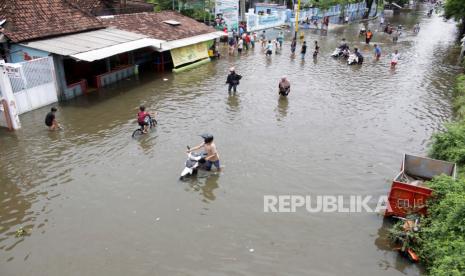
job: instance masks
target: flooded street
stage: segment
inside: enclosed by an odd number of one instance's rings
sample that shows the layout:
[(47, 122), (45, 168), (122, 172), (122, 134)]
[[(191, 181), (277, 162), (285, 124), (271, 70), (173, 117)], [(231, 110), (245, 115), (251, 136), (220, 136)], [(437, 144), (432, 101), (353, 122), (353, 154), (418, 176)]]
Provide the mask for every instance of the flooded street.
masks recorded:
[[(391, 179), (398, 173), (403, 153), (425, 155), (431, 134), (451, 118), (450, 98), (454, 78), (459, 71), (457, 63), (459, 49), (454, 45), (455, 25), (436, 16), (429, 18), (420, 12), (415, 14), (403, 14), (386, 20), (406, 26), (407, 32), (395, 46), (388, 35), (375, 31), (372, 43), (381, 44), (383, 55), (379, 63), (373, 60), (373, 46), (367, 47), (358, 35), (358, 24), (331, 29), (326, 37), (306, 29), (305, 38), (310, 47), (316, 39), (321, 45), (321, 54), (315, 62), (309, 48), (305, 62), (290, 58), (289, 33), (282, 53), (267, 59), (259, 48), (237, 57), (228, 57), (226, 47), (222, 59), (183, 73), (151, 76), (143, 75), (137, 80), (128, 80), (106, 91), (59, 104), (57, 118), (64, 126), (64, 132), (48, 132), (42, 122), (50, 106), (21, 115), (22, 129), (14, 134), (0, 129), (0, 275), (378, 275), (419, 275), (422, 269), (408, 262), (391, 249), (386, 235), (387, 223), (376, 213), (309, 213), (303, 210), (293, 213), (263, 213), (263, 195), (371, 195), (375, 198), (388, 194)], [(198, 177), (187, 181), (177, 180), (186, 160), (185, 147), (202, 142), (198, 135), (205, 132), (214, 134), (224, 170), (222, 174), (201, 172)], [(159, 113), (159, 124), (152, 134), (133, 140), (130, 133), (137, 128), (135, 117), (140, 104)], [(347, 37), (351, 48), (358, 45), (366, 59), (364, 65), (351, 67), (329, 56), (342, 38)], [(236, 94), (228, 96), (225, 78), (232, 65), (243, 78)], [(287, 75), (293, 86), (288, 100), (279, 100), (277, 93), (278, 80), (283, 75)], [(398, 48), (402, 57), (395, 71), (390, 70), (388, 55)], [(17, 238), (14, 233), (22, 226), (28, 231), (27, 237)], [(417, 20), (422, 26), (418, 36), (411, 31)], [(378, 30), (377, 20), (369, 28)]]

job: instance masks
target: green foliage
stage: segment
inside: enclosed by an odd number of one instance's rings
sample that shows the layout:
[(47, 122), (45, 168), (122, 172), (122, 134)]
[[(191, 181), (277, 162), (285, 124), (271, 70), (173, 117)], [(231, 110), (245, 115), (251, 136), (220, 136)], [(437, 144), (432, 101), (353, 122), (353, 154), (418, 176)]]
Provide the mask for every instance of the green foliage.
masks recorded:
[(430, 275), (462, 275), (465, 271), (465, 178), (460, 178), (457, 180), (445, 175), (434, 178), (431, 182), (427, 182), (428, 186), (434, 190), (433, 198), (428, 202), (428, 216), (421, 221), (421, 228), (420, 235), (416, 242), (414, 250), (419, 254)]
[(459, 21), (465, 19), (465, 1), (461, 0), (446, 0), (444, 7), (444, 16), (448, 19), (453, 18), (457, 21)]
[(190, 8), (189, 9), (185, 9), (181, 10), (181, 14), (195, 19), (201, 21), (205, 19), (206, 21), (211, 20), (209, 21), (213, 21), (215, 17), (214, 15), (206, 11), (198, 9), (194, 9)]
[[(155, 9), (156, 11), (167, 10), (172, 10), (173, 8), (173, 1), (171, 0), (145, 0), (149, 3), (155, 4)], [(178, 6), (175, 6), (175, 7), (176, 8)], [(176, 4), (176, 0), (175, 3)]]
[(430, 155), (432, 158), (450, 161), (456, 163), (460, 166), (465, 166), (465, 124), (464, 120), (459, 122), (451, 123), (446, 125), (446, 131), (434, 134), (433, 139), (432, 146), (430, 150)]
[(455, 114), (458, 118), (459, 119), (465, 119), (465, 75), (461, 74), (457, 79), (456, 81), (456, 85), (454, 91), (454, 108)]

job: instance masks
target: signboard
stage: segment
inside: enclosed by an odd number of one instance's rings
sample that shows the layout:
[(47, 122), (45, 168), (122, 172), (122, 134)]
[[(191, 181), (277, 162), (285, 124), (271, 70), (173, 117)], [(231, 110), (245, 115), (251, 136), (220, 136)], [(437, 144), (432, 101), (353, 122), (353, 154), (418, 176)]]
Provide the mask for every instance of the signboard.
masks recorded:
[(217, 0), (216, 2), (215, 11), (215, 15), (221, 15), (224, 20), (226, 25), (228, 29), (228, 31), (238, 30), (239, 20), (239, 1), (237, 0)]
[(9, 66), (5, 66), (5, 70), (9, 78), (21, 78), (21, 74), (19, 65), (18, 67)]
[(183, 47), (177, 48), (171, 50), (171, 54), (173, 62), (174, 67), (184, 64), (189, 63), (203, 59), (209, 57), (208, 53), (208, 49), (207, 42), (203, 42)]

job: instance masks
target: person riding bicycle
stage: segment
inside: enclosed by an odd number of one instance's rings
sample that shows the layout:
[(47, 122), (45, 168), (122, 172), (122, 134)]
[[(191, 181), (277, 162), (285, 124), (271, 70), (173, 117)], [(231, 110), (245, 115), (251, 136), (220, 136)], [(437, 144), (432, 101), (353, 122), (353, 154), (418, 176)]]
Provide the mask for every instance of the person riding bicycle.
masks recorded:
[(141, 105), (139, 108), (139, 111), (137, 115), (139, 127), (140, 125), (142, 129), (143, 127), (143, 133), (147, 133), (148, 132), (148, 128), (150, 124), (150, 120), (154, 119), (154, 115), (153, 117), (151, 113), (145, 111), (145, 106)]

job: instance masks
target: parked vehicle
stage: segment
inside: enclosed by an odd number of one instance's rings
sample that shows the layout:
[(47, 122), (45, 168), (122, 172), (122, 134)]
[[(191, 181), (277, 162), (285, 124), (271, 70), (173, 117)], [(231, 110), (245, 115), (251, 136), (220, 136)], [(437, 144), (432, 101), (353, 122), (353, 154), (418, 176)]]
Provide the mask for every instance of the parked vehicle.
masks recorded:
[(393, 180), (388, 199), (389, 204), (385, 213), (385, 217), (394, 216), (405, 218), (408, 214), (419, 214), (426, 215), (426, 200), (432, 195), (432, 190), (424, 186), (424, 182), (430, 180), (434, 177), (443, 174), (456, 178), (456, 164), (449, 162), (405, 154), (402, 162), (400, 171)]

